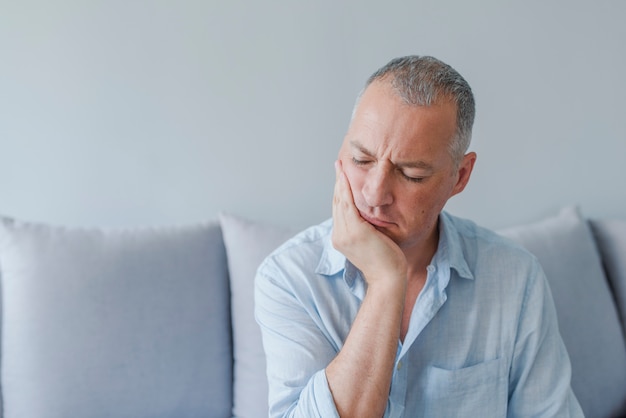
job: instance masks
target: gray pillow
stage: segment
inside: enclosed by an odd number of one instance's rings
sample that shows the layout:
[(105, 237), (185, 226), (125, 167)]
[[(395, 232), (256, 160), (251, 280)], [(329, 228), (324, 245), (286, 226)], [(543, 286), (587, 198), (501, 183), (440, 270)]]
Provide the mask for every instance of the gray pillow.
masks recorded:
[(257, 268), (266, 256), (295, 233), (295, 230), (250, 221), (230, 214), (222, 213), (220, 219), (226, 248), (230, 276), (231, 290), (234, 368), (233, 417), (242, 418), (266, 418), (268, 414), (268, 387), (266, 373), (266, 363), (262, 343), (261, 333), (254, 317), (254, 280)]
[(4, 302), (2, 377), (5, 418), (126, 417), (229, 417), (231, 405), (231, 353), (229, 319), (228, 281), (224, 248), (218, 223), (209, 223), (185, 227), (129, 230), (71, 229), (19, 222), (0, 218), (0, 261)]
[(621, 319), (625, 337), (626, 335), (626, 221), (620, 220), (591, 220), (590, 223), (599, 249), (602, 256), (604, 266), (616, 300)]
[(575, 206), (562, 209), (559, 215), (535, 223), (506, 229), (498, 232), (520, 243), (537, 256), (547, 276), (556, 306), (559, 322), (559, 328), (572, 362), (572, 387), (586, 416), (595, 417), (613, 416), (626, 401), (626, 348), (615, 305), (603, 271), (599, 255), (590, 228)]

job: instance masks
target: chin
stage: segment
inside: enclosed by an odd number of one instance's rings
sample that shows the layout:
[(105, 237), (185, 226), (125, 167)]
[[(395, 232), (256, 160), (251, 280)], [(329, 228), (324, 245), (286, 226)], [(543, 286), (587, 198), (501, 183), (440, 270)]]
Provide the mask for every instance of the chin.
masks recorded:
[(404, 241), (402, 238), (388, 228), (386, 227), (382, 227), (374, 226), (375, 228), (389, 238), (398, 245), (401, 246)]

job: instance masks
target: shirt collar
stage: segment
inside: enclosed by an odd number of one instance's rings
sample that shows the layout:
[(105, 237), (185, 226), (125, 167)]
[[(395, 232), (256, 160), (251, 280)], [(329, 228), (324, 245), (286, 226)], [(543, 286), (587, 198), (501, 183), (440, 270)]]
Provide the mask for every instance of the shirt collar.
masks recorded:
[[(446, 267), (456, 270), (457, 274), (463, 278), (470, 279), (474, 278), (465, 258), (462, 245), (459, 231), (457, 229), (452, 216), (444, 211), (439, 215), (439, 228), (440, 232), (438, 248), (432, 263), (439, 269)], [(345, 256), (333, 247), (330, 233), (324, 240), (324, 248), (319, 262), (316, 269), (316, 273), (328, 276), (335, 275), (345, 269), (345, 279), (351, 287), (357, 275), (357, 269), (347, 260)]]
[[(349, 263), (344, 255), (333, 247), (332, 242), (332, 233), (328, 233), (324, 240), (323, 247), (323, 251), (316, 269), (315, 273), (329, 276), (334, 275), (346, 268), (346, 264)], [(332, 231), (332, 220), (329, 224), (329, 231)]]
[(438, 264), (444, 262), (448, 264), (449, 268), (454, 269), (460, 277), (468, 279), (475, 279), (471, 271), (465, 258), (460, 232), (457, 228), (453, 217), (444, 211), (440, 214), (439, 221), (439, 225), (440, 235), (438, 249), (435, 255), (433, 262)]

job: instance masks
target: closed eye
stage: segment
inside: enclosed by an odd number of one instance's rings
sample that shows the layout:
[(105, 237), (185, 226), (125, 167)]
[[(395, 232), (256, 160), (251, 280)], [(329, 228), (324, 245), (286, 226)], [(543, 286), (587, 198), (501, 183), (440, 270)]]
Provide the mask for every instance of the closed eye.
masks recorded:
[(352, 162), (357, 166), (362, 166), (367, 164), (370, 162), (367, 160), (360, 160), (354, 157), (352, 157)]
[(421, 183), (426, 179), (423, 177), (411, 177), (404, 175), (403, 176), (404, 178), (409, 181), (417, 183)]
[(401, 171), (400, 170), (401, 175), (405, 180), (416, 183), (421, 183), (426, 180), (426, 177), (416, 177), (410, 176)]

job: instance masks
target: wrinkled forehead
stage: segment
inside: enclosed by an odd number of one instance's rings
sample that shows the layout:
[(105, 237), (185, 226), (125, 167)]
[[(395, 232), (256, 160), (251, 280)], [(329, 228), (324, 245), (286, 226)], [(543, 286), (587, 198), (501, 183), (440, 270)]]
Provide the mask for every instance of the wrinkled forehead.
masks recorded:
[(391, 85), (377, 84), (372, 84), (363, 95), (350, 124), (345, 140), (353, 143), (357, 142), (366, 148), (373, 151), (379, 147), (395, 149), (394, 153), (412, 150), (417, 147), (423, 152), (423, 146), (440, 148), (448, 146), (455, 134), (456, 128), (456, 106), (450, 101), (439, 102), (428, 106), (407, 104), (401, 97), (394, 92)]

